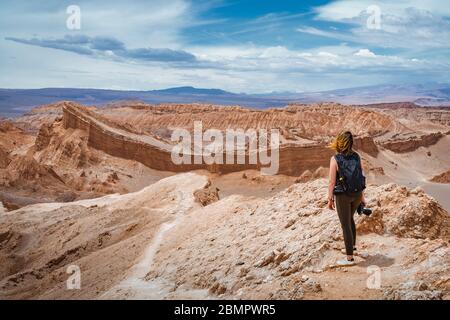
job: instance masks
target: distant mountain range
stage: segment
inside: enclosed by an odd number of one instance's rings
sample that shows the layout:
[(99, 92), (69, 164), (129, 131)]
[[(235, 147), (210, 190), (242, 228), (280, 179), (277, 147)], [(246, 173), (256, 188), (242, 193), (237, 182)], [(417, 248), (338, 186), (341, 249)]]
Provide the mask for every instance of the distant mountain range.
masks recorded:
[(104, 105), (115, 101), (138, 100), (148, 103), (209, 103), (223, 105), (238, 105), (257, 108), (281, 107), (293, 102), (309, 103), (318, 102), (336, 102), (348, 104), (362, 104), (396, 102), (413, 102), (420, 105), (427, 106), (450, 105), (450, 84), (432, 84), (404, 85), (384, 85), (353, 88), (319, 92), (296, 93), (286, 92), (280, 93), (258, 94), (233, 93), (218, 89), (205, 89), (190, 87), (179, 87), (160, 90), (140, 91), (131, 91), (92, 89), (60, 88), (28, 89), (0, 89), (0, 115), (4, 117), (16, 117), (39, 105), (48, 104), (63, 100), (70, 100), (87, 105)]
[(303, 95), (305, 99), (310, 99), (314, 101), (332, 101), (347, 104), (367, 104), (378, 103), (401, 102), (412, 102), (424, 106), (443, 106), (450, 105), (450, 84), (443, 84), (429, 83), (427, 84), (403, 85), (387, 85), (369, 86), (311, 93), (306, 93)]

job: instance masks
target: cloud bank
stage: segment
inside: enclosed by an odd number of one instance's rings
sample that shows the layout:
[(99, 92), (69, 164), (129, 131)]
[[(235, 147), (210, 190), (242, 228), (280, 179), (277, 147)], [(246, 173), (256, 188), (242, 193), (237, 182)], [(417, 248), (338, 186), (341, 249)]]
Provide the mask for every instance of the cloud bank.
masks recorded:
[[(450, 4), (443, 0), (397, 0), (347, 0), (323, 1), (320, 6), (308, 1), (259, 2), (256, 7), (252, 1), (160, 0), (112, 1), (102, 2), (78, 0), (82, 17), (82, 30), (71, 31), (66, 28), (66, 4), (58, 0), (49, 0), (44, 3), (16, 0), (5, 0), (0, 3), (0, 66), (5, 76), (0, 78), (0, 87), (26, 88), (51, 86), (112, 88), (119, 89), (154, 89), (177, 86), (215, 87), (237, 92), (302, 91), (319, 91), (345, 87), (389, 83), (450, 82)], [(380, 7), (380, 29), (366, 28), (371, 4)]]
[(100, 37), (102, 36), (91, 37), (84, 35), (67, 35), (63, 38), (57, 39), (40, 39), (36, 38), (28, 39), (24, 39), (12, 37), (7, 37), (4, 39), (24, 44), (67, 51), (79, 54), (111, 59), (124, 59), (128, 61), (147, 62), (195, 62), (197, 57), (183, 50), (173, 50), (166, 48), (140, 48), (130, 49), (126, 48), (124, 43), (117, 39), (112, 37)]

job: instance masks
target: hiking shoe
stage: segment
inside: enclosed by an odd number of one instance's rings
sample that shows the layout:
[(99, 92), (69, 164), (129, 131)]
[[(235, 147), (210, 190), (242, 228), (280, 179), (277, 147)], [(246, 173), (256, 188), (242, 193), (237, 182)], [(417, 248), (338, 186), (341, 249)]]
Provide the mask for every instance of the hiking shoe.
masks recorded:
[(344, 267), (347, 266), (352, 266), (356, 264), (354, 259), (350, 260), (349, 260), (345, 258), (340, 260), (339, 259), (336, 263), (336, 266), (340, 266)]

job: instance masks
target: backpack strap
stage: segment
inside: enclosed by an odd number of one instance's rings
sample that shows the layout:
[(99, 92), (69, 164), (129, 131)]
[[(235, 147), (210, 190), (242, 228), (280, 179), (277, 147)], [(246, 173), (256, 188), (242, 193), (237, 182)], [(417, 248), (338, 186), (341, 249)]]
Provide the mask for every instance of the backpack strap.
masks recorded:
[(334, 157), (337, 163), (338, 167), (338, 171), (339, 173), (339, 168), (342, 168), (343, 166), (343, 162), (345, 159), (344, 160), (344, 155), (343, 155), (339, 153), (337, 154), (335, 154)]
[(341, 166), (342, 162), (343, 158), (342, 160), (343, 155), (338, 153), (339, 154), (335, 154), (334, 157), (336, 161), (338, 166), (337, 170), (336, 179), (336, 185), (338, 184), (342, 184), (343, 178), (341, 174), (340, 173), (339, 169)]

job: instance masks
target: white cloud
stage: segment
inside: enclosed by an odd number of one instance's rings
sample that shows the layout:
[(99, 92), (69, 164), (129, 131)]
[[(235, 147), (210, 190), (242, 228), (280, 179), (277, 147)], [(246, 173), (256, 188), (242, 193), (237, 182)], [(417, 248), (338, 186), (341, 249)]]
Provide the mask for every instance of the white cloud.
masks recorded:
[(335, 31), (330, 31), (322, 30), (312, 27), (299, 27), (295, 30), (301, 33), (305, 33), (313, 35), (328, 37), (333, 38), (338, 38), (341, 34)]
[[(397, 1), (384, 1), (362, 0), (355, 1), (347, 0), (340, 0), (316, 8), (317, 19), (333, 22), (347, 23), (350, 28), (349, 30), (340, 32), (301, 27), (297, 31), (324, 37), (337, 39), (375, 46), (394, 48), (407, 48), (418, 50), (433, 48), (450, 48), (450, 42), (450, 7), (447, 1), (432, 0), (428, 1), (403, 0)], [(367, 8), (372, 5), (377, 5), (380, 10), (380, 29), (367, 28), (367, 21), (374, 12), (368, 12)]]
[(370, 6), (375, 5), (380, 7), (382, 15), (388, 15), (401, 16), (406, 8), (414, 8), (432, 13), (433, 15), (444, 16), (450, 16), (450, 7), (447, 0), (398, 0), (394, 1), (390, 0), (337, 0), (325, 5), (314, 8), (318, 15), (316, 18), (329, 21), (342, 21), (356, 18)]
[[(196, 67), (172, 68), (157, 64), (129, 64), (106, 60), (94, 59), (87, 56), (79, 56), (74, 53), (38, 47), (33, 47), (33, 57), (25, 53), (18, 55), (11, 48), (0, 53), (5, 65), (3, 70), (9, 77), (0, 79), (0, 87), (11, 87), (11, 84), (22, 83), (21, 87), (27, 88), (46, 87), (83, 87), (145, 90), (185, 85), (192, 85), (198, 87), (216, 87), (235, 92), (307, 91), (316, 91), (355, 86), (376, 84), (382, 82), (400, 82), (404, 78), (410, 77), (411, 72), (419, 72), (421, 77), (438, 69), (434, 63), (386, 55), (377, 55), (376, 60), (355, 55), (361, 48), (345, 46), (332, 46), (320, 47), (309, 50), (291, 50), (283, 46), (263, 47), (249, 45), (245, 46), (226, 47), (204, 46), (197, 48), (186, 48), (204, 63), (205, 67)], [(450, 71), (450, 66), (439, 66), (439, 73), (442, 78)], [(11, 46), (22, 46), (12, 41)], [(15, 61), (11, 60), (10, 55), (16, 56)]]
[(376, 57), (376, 55), (368, 49), (361, 49), (354, 53), (355, 56), (365, 57), (368, 58), (372, 58)]
[(66, 11), (67, 4), (59, 0), (49, 0), (44, 3), (40, 1), (24, 1), (2, 0), (0, 15), (0, 36), (5, 37), (31, 38), (31, 36), (60, 38), (69, 32), (73, 34), (81, 33), (91, 36), (113, 36), (123, 40), (128, 47), (163, 47), (177, 50), (184, 46), (182, 32), (186, 27), (203, 24), (214, 23), (212, 20), (205, 21), (199, 17), (201, 11), (208, 7), (194, 6), (192, 0), (154, 0), (148, 1), (144, 0), (124, 1), (113, 0), (109, 1), (100, 1), (78, 0), (73, 3), (80, 7), (81, 15), (81, 31), (72, 31), (67, 29), (66, 22), (68, 15)]
[(398, 70), (409, 71), (412, 67), (417, 68), (432, 68), (433, 64), (428, 64), (424, 61), (414, 60), (393, 55), (377, 55), (368, 49), (351, 47), (345, 45), (320, 47), (308, 50), (291, 50), (283, 46), (264, 47), (252, 46), (220, 47), (213, 46), (197, 48), (190, 48), (189, 52), (193, 52), (202, 63), (206, 66), (220, 70), (231, 70), (236, 72), (249, 73), (254, 72), (277, 73), (281, 74), (286, 73), (298, 73), (333, 72), (338, 73), (353, 70), (353, 71), (362, 70), (370, 68), (374, 73), (378, 70), (386, 71), (387, 70)]

